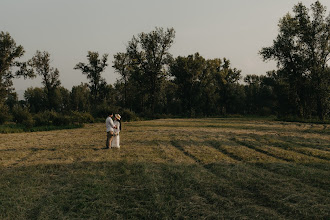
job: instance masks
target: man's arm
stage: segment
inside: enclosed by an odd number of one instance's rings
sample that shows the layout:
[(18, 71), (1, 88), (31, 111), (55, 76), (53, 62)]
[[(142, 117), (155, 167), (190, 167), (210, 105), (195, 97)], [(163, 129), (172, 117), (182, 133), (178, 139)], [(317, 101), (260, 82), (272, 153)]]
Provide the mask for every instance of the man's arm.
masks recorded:
[(110, 122), (110, 126), (113, 128), (117, 128), (116, 127), (114, 124), (112, 119), (110, 119), (109, 122)]

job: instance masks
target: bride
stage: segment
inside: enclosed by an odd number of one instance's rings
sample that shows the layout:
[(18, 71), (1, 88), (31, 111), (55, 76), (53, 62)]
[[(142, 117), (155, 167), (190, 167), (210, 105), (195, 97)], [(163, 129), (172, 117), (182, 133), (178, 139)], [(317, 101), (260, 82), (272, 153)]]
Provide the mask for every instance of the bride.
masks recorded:
[(121, 121), (120, 123), (121, 116), (119, 114), (115, 114), (115, 119), (114, 124), (115, 128), (114, 131), (114, 135), (111, 146), (113, 148), (120, 148), (120, 136), (119, 134), (121, 130)]

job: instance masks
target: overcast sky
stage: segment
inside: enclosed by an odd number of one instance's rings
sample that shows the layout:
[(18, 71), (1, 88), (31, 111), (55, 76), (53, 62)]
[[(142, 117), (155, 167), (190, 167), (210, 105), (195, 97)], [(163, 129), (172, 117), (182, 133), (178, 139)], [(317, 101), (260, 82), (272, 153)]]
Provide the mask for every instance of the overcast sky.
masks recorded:
[[(253, 74), (264, 74), (269, 70), (276, 69), (275, 62), (264, 63), (257, 52), (263, 47), (270, 46), (278, 33), (278, 20), (288, 12), (292, 13), (292, 7), (300, 1), (309, 8), (315, 1), (307, 0), (171, 0), (88, 0), (0, 0), (0, 31), (9, 32), (18, 45), (22, 45), (26, 52), (21, 61), (27, 60), (35, 54), (36, 50), (47, 51), (51, 54), (52, 66), (59, 69), (62, 85), (70, 90), (73, 86), (87, 81), (86, 76), (72, 68), (79, 62), (87, 62), (87, 51), (96, 51), (102, 54), (109, 53), (109, 65), (103, 75), (107, 82), (113, 84), (119, 76), (114, 71), (112, 67), (113, 55), (119, 52), (125, 52), (127, 43), (135, 36), (142, 32), (150, 32), (156, 27), (173, 27), (176, 32), (175, 40), (170, 52), (175, 56), (185, 56), (198, 52), (205, 58), (226, 58), (230, 60), (233, 67), (242, 70), (242, 75)], [(29, 87), (42, 87), (40, 77), (33, 80), (14, 80), (14, 87), (18, 90), (24, 90)], [(330, 0), (321, 0), (321, 3), (327, 7), (329, 14)]]

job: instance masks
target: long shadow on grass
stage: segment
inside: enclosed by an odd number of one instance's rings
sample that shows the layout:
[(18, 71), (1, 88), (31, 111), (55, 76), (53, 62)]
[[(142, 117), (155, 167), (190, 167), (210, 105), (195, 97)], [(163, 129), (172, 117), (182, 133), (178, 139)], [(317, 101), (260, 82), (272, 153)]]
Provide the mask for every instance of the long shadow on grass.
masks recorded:
[[(285, 178), (285, 182), (290, 181), (290, 184), (284, 183), (286, 185), (291, 185), (291, 184), (300, 185), (306, 187), (304, 184), (297, 183), (297, 180), (290, 177), (285, 177), (272, 173), (267, 170), (265, 171), (256, 166), (248, 164), (241, 164), (235, 165), (233, 169), (241, 168), (235, 171), (241, 174), (239, 175), (228, 171), (218, 164), (212, 164), (202, 165), (201, 161), (197, 160), (195, 156), (184, 150), (185, 145), (183, 141), (173, 140), (171, 144), (187, 156), (195, 160), (202, 167), (215, 176), (218, 181), (226, 179), (226, 185), (230, 186), (236, 189), (235, 191), (244, 196), (245, 199), (251, 201), (260, 208), (261, 207), (271, 213), (276, 213), (279, 218), (290, 217), (294, 213), (300, 218), (306, 218), (302, 211), (297, 212), (297, 211), (290, 208), (288, 203), (281, 200), (289, 195), (291, 191), (282, 192), (287, 195), (278, 196), (278, 201), (272, 197), (276, 196), (268, 191), (272, 191), (273, 184), (283, 183), (280, 181)], [(231, 153), (220, 147), (217, 143), (213, 142), (211, 145), (221, 152), (231, 157), (236, 160), (243, 161), (243, 159)], [(268, 182), (260, 177), (260, 173), (264, 177), (266, 176), (272, 181)], [(297, 191), (298, 196), (302, 197), (305, 195)], [(244, 169), (244, 176), (240, 170), (240, 169)], [(305, 207), (309, 207), (309, 202), (308, 205), (304, 204)], [(268, 184), (271, 186), (266, 186)]]
[[(267, 124), (270, 126), (250, 126), (250, 125), (243, 122), (223, 121), (220, 122), (215, 120), (216, 121), (206, 121), (203, 123), (203, 127), (206, 128), (226, 128), (236, 130), (242, 130), (257, 131), (261, 132), (262, 131), (281, 132), (281, 133), (286, 131), (288, 132), (292, 132), (292, 128), (280, 127), (275, 127), (279, 124)], [(148, 127), (167, 128), (196, 128), (196, 122), (194, 121), (186, 121), (173, 123), (172, 124), (170, 120), (168, 123), (165, 122), (152, 124), (147, 124)], [(328, 135), (330, 134), (330, 130), (326, 126), (322, 129), (314, 129), (309, 127), (313, 127), (313, 125), (310, 126), (305, 128), (306, 129), (295, 130), (294, 132), (298, 133), (313, 134)], [(144, 127), (147, 125), (145, 124), (130, 124), (130, 127)], [(286, 123), (283, 125), (289, 124), (293, 124), (291, 123)], [(274, 125), (276, 126), (271, 126)]]
[[(288, 140), (288, 138), (283, 138), (270, 136), (250, 135), (249, 134), (248, 138), (252, 138), (258, 143), (252, 143), (253, 146), (255, 144), (260, 145), (265, 144), (270, 146), (277, 147), (295, 152), (299, 154), (303, 154), (307, 156), (325, 160), (329, 162), (330, 161), (328, 156), (326, 155), (329, 153), (327, 147), (320, 144), (317, 144), (319, 145), (308, 143), (310, 144), (304, 144), (298, 143)], [(310, 153), (302, 151), (300, 148), (305, 148), (311, 151), (315, 149), (319, 150), (325, 154), (323, 155), (314, 155)], [(236, 138), (234, 138), (230, 139), (236, 142), (247, 142), (245, 141), (241, 141)], [(241, 135), (242, 138), (246, 138), (248, 136), (244, 135)], [(252, 144), (247, 144), (250, 145)]]
[[(291, 142), (283, 141), (277, 141), (279, 140), (274, 141), (270, 141), (265, 138), (264, 137), (264, 141), (268, 142), (271, 146), (276, 147), (282, 148), (283, 149), (288, 150), (301, 154), (311, 157), (317, 158), (325, 161), (330, 162), (330, 158), (328, 157), (329, 153), (330, 152), (324, 149), (320, 149), (316, 148), (322, 152), (322, 150), (324, 155), (318, 155), (312, 154), (313, 152), (313, 147), (308, 146), (307, 148), (306, 146), (302, 147), (301, 145)], [(304, 150), (305, 149), (301, 150), (301, 148), (304, 148), (307, 149), (306, 153)]]
[[(198, 164), (189, 165), (185, 164), (135, 163), (122, 161), (120, 162), (82, 162), (70, 164), (54, 164), (9, 168), (0, 168), (0, 219), (35, 219), (39, 218), (80, 219), (84, 218), (101, 219), (171, 219), (190, 218), (231, 219), (241, 218), (278, 219), (284, 218), (301, 219), (328, 219), (330, 211), (329, 191), (316, 190), (299, 183), (296, 179), (264, 172), (256, 167), (242, 163), (233, 164), (215, 163), (202, 166)], [(278, 164), (268, 166), (279, 166)]]
[(320, 140), (316, 140), (317, 142), (321, 142), (321, 143), (314, 143), (306, 141), (306, 139), (299, 137), (291, 137), (290, 139), (287, 137), (280, 137), (280, 140), (290, 143), (299, 145), (303, 147), (313, 148), (325, 151), (330, 151), (330, 146), (329, 142), (325, 141), (324, 140), (323, 144)]
[[(269, 142), (265, 143), (262, 143), (261, 137), (253, 137), (256, 141), (257, 142), (252, 142), (244, 139), (246, 136), (241, 136), (243, 140), (238, 138), (240, 137), (233, 138), (230, 140), (242, 146), (244, 146), (251, 149), (256, 151), (273, 157), (279, 159), (292, 163), (296, 164), (300, 164), (309, 167), (313, 167), (320, 170), (329, 171), (329, 160), (326, 156), (318, 155), (312, 155), (308, 153), (304, 152), (301, 152), (301, 150), (296, 149), (291, 145), (285, 142), (283, 143), (274, 142), (270, 143)], [(280, 156), (276, 154), (274, 154), (262, 149), (262, 144), (266, 144), (275, 148), (284, 149), (282, 150), (290, 151), (296, 154), (296, 156), (298, 159), (302, 156), (313, 158), (315, 158), (319, 160), (319, 162), (297, 162), (295, 158), (288, 158), (284, 156)]]
[[(329, 195), (330, 186), (329, 177), (330, 177), (329, 172), (325, 172), (313, 169), (301, 165), (290, 163), (265, 163), (246, 163), (242, 165), (238, 164), (237, 166), (245, 166), (241, 169), (246, 169), (245, 176), (234, 176), (235, 179), (233, 183), (242, 187), (243, 191), (245, 188), (256, 199), (256, 203), (260, 203), (267, 207), (276, 209), (280, 213), (286, 216), (291, 216), (292, 212), (297, 212), (296, 215), (303, 219), (307, 217), (302, 210), (298, 211), (291, 205), (287, 201), (291, 199), (297, 203), (299, 207), (306, 207), (307, 210), (316, 201), (308, 201), (308, 198), (303, 199), (306, 190), (309, 193), (314, 194), (315, 198), (320, 194), (325, 194)], [(209, 171), (221, 178), (228, 178), (223, 169), (218, 170), (217, 164), (209, 164), (211, 165), (206, 165)], [(211, 140), (210, 145), (221, 152), (226, 154), (226, 150), (221, 148), (221, 143)], [(326, 204), (330, 204), (329, 198), (327, 198), (325, 202)], [(329, 215), (330, 208), (328, 208), (325, 213)], [(232, 157), (232, 155), (227, 153), (233, 159), (237, 159), (237, 156)], [(321, 165), (330, 167), (329, 164), (323, 164)], [(282, 193), (278, 187), (283, 187)], [(291, 185), (295, 185), (294, 189)], [(317, 200), (321, 201), (319, 197)], [(304, 202), (301, 200), (307, 200)]]
[[(312, 187), (314, 187), (329, 191), (330, 189), (330, 163), (302, 163), (300, 164), (292, 162), (290, 163), (271, 163), (264, 161), (265, 162), (253, 163), (246, 163), (247, 166), (254, 166), (260, 168), (266, 172), (271, 172), (280, 175), (284, 177), (291, 178), (292, 180), (299, 181)], [(244, 162), (242, 158), (240, 158), (234, 154), (227, 152), (221, 147), (221, 143), (217, 141), (209, 141), (209, 145), (214, 148), (225, 154), (233, 159), (238, 159), (243, 162)], [(255, 148), (250, 146), (249, 148), (253, 149)]]
[[(101, 219), (175, 219), (190, 218), (199, 219), (208, 218), (212, 219), (247, 218), (253, 219), (257, 217), (262, 218), (275, 219), (284, 217), (271, 209), (265, 208), (247, 197), (246, 192), (232, 184), (233, 171), (247, 177), (246, 170), (232, 164), (217, 164), (207, 169), (227, 172), (228, 179), (221, 179), (197, 165), (171, 164), (141, 163), (131, 163), (123, 161), (121, 162), (85, 162), (70, 164), (53, 164), (0, 169), (0, 219), (7, 219), (80, 219), (84, 218)], [(317, 213), (318, 205), (325, 205), (321, 203), (315, 203), (316, 211), (308, 214), (312, 215), (325, 216), (324, 212)], [(292, 217), (301, 217), (293, 214)]]
[(201, 163), (201, 161), (196, 157), (185, 150), (183, 146), (184, 146), (183, 141), (173, 140), (172, 139), (171, 144), (185, 155), (189, 157), (198, 163)]
[(279, 156), (271, 153), (267, 151), (261, 149), (257, 147), (256, 147), (252, 144), (247, 143), (243, 141), (241, 141), (236, 138), (231, 138), (230, 140), (235, 142), (237, 144), (244, 146), (257, 152), (262, 153), (267, 155), (278, 159), (281, 160), (288, 162), (293, 162), (293, 160), (290, 160), (284, 157)]

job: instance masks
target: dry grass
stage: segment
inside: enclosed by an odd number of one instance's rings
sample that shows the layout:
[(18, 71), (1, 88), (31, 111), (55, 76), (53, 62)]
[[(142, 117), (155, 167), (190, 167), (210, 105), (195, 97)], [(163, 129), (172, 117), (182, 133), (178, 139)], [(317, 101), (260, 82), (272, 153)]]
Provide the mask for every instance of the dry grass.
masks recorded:
[(308, 124), (281, 122), (259, 119), (217, 119), (170, 119), (124, 123), (120, 150), (103, 150), (106, 138), (103, 124), (91, 124), (79, 129), (13, 134), (0, 134), (0, 219), (78, 219), (84, 218), (101, 219), (124, 219), (137, 218), (160, 219), (196, 218), (219, 219), (227, 218), (254, 219), (330, 219), (330, 138), (329, 125)]

